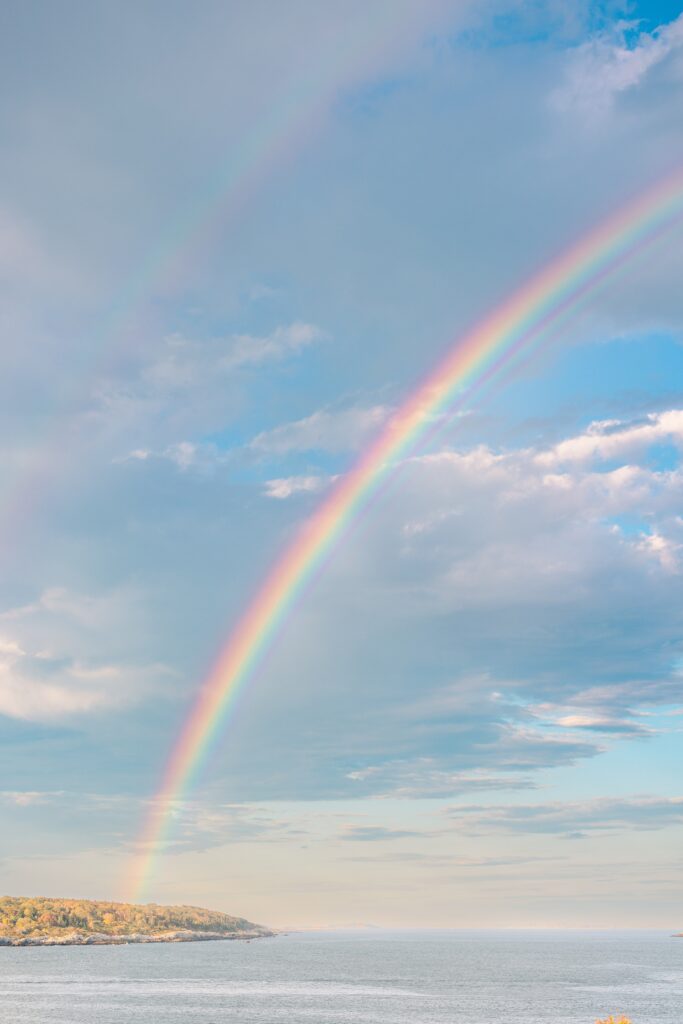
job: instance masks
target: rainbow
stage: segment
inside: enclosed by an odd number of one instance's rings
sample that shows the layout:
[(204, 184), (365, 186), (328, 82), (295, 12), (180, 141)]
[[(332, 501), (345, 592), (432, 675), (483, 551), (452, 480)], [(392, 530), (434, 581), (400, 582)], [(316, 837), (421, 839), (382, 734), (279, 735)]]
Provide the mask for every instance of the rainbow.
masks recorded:
[[(126, 337), (133, 315), (151, 298), (163, 298), (196, 269), (198, 254), (209, 248), (221, 229), (237, 222), (265, 182), (273, 178), (323, 123), (339, 95), (366, 79), (380, 56), (397, 51), (430, 23), (418, 5), (382, 1), (363, 11), (360, 37), (354, 47), (342, 47), (334, 36), (277, 94), (269, 95), (253, 125), (238, 138), (231, 138), (221, 159), (183, 207), (168, 222), (122, 286), (98, 324), (91, 327), (81, 356), (71, 358), (70, 379), (83, 391), (95, 384), (99, 375), (107, 375), (131, 342)], [(26, 467), (22, 465), (15, 481), (5, 482), (0, 508), (0, 546), (7, 537), (13, 541), (31, 515), (45, 505), (45, 492), (63, 478), (74, 450), (74, 417), (67, 415), (57, 426), (48, 416), (49, 431)]]
[(222, 732), (239, 695), (281, 630), (307, 583), (400, 460), (414, 450), (453, 403), (456, 394), (470, 397), (476, 388), (496, 374), (516, 356), (539, 342), (546, 331), (626, 262), (678, 221), (683, 213), (683, 171), (679, 171), (627, 204), (552, 261), (463, 337), (457, 340), (434, 370), (399, 407), (361, 458), (337, 483), (276, 562), (233, 629), (203, 685), (167, 761), (160, 788), (151, 802), (133, 859), (128, 898), (137, 900), (166, 841), (172, 819)]

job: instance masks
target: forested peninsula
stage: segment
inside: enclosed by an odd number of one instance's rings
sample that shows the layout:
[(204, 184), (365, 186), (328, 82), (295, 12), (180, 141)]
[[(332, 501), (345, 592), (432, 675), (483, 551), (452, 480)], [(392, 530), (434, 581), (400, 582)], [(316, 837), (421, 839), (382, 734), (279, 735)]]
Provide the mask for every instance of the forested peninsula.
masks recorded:
[(98, 901), (45, 898), (0, 897), (0, 946), (84, 945), (200, 941), (238, 939), (247, 940), (269, 936), (275, 933), (261, 926), (228, 914), (190, 906), (162, 906), (154, 904), (143, 905)]

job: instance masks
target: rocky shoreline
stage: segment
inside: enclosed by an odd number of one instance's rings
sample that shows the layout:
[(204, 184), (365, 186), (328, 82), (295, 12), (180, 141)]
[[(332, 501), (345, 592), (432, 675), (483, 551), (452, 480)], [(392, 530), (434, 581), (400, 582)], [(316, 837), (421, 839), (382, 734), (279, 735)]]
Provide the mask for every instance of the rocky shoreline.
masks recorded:
[(116, 945), (227, 940), (249, 940), (274, 935), (271, 930), (259, 924), (226, 913), (188, 905), (133, 904), (109, 901), (46, 897), (7, 897), (0, 897), (0, 946), (11, 947), (93, 945)]
[(187, 942), (225, 940), (239, 940), (243, 941), (274, 936), (274, 932), (263, 930), (250, 932), (244, 931), (231, 933), (207, 931), (180, 930), (166, 933), (118, 935), (102, 933), (83, 933), (73, 932), (62, 935), (44, 936), (0, 936), (0, 946), (21, 947), (33, 946), (114, 945), (143, 944), (173, 942)]

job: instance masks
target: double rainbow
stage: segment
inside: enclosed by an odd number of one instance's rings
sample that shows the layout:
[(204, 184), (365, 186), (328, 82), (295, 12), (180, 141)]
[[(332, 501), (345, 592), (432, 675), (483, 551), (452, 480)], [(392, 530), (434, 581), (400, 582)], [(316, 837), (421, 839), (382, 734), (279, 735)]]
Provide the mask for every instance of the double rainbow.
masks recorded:
[(341, 478), (274, 565), (230, 635), (201, 690), (170, 753), (159, 790), (151, 802), (134, 859), (129, 899), (139, 898), (156, 859), (163, 848), (174, 813), (185, 798), (206, 757), (222, 733), (239, 694), (275, 640), (307, 582), (398, 462), (415, 448), (452, 403), (456, 393), (468, 395), (516, 356), (541, 341), (549, 328), (570, 311), (616, 269), (674, 224), (683, 213), (683, 171), (679, 171), (616, 212), (538, 273), (465, 336), (456, 341), (444, 359), (397, 410), (353, 468)]

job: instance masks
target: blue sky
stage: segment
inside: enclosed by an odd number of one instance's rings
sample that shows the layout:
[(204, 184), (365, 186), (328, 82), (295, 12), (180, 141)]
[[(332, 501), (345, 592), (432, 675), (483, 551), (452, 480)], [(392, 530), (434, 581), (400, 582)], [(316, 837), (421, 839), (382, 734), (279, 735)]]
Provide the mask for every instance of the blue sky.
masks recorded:
[[(119, 896), (137, 833), (171, 744), (221, 643), (277, 553), (397, 405), (462, 331), (598, 219), (683, 162), (683, 23), (678, 3), (398, 2), (160, 4), (16, 4), (2, 13), (0, 211), (0, 465), (2, 576), (0, 583), (0, 862), (7, 893)], [(683, 233), (676, 228), (591, 298), (543, 351), (502, 377), (411, 460), (336, 554), (246, 691), (200, 783), (178, 810), (171, 846), (150, 883), (149, 899), (202, 903), (277, 925), (622, 925), (680, 927), (682, 594), (683, 307), (680, 285)]]

